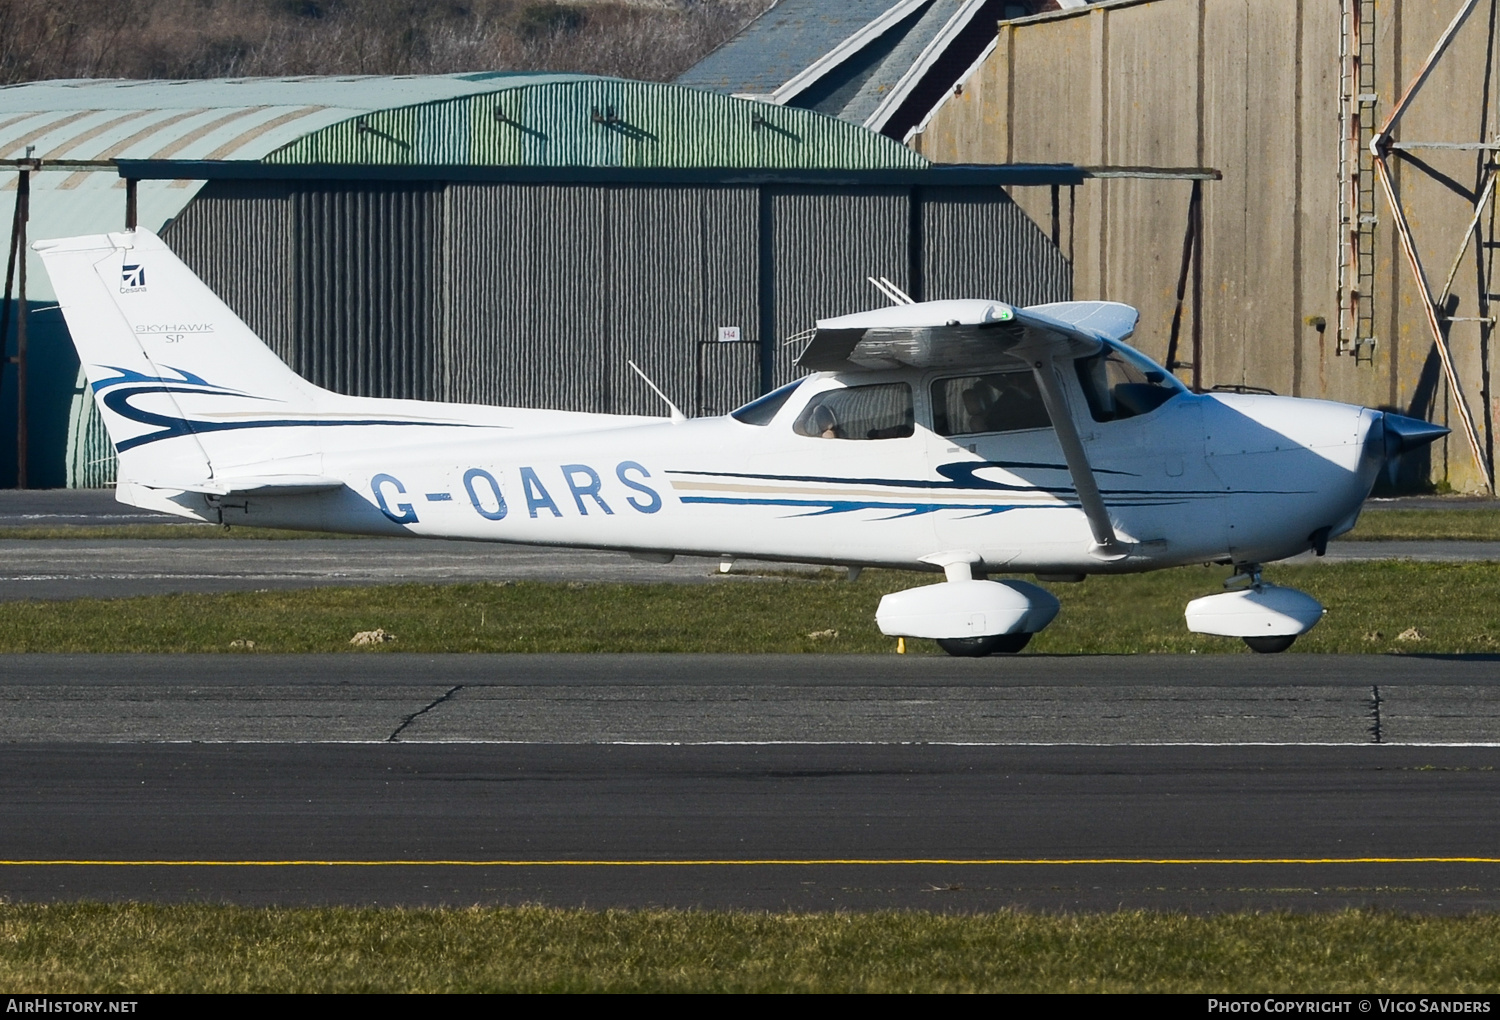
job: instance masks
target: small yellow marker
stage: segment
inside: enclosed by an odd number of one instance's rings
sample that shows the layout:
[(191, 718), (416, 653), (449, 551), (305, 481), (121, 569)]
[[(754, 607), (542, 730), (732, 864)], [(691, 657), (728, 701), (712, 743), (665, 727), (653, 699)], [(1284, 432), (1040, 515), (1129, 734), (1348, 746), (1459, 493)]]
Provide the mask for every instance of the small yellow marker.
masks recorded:
[(898, 637), (897, 648), (896, 647), (897, 654), (905, 654), (906, 652), (904, 637)]

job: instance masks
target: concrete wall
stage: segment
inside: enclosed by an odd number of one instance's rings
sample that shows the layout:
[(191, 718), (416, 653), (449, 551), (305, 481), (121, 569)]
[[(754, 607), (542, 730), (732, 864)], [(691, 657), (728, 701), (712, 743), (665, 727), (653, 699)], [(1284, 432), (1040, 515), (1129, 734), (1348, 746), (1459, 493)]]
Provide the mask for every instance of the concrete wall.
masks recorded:
[[(1416, 287), (1399, 249), (1384, 197), (1377, 200), (1374, 358), (1338, 354), (1336, 282), (1341, 0), (1115, 0), (1081, 10), (1002, 24), (995, 48), (910, 140), (923, 155), (940, 162), (1074, 162), (1087, 165), (1209, 166), (1223, 171), (1223, 180), (1204, 184), (1200, 378), (1203, 385), (1236, 384), (1391, 408), (1457, 426)], [(1058, 200), (1060, 245), (1074, 263), (1075, 295), (1131, 302), (1143, 311), (1138, 346), (1159, 359), (1166, 356), (1191, 185), (1184, 181), (1100, 180), (1063, 193)], [(1495, 137), (1496, 0), (1484, 0), (1403, 121), (1397, 139), (1471, 141)], [(1434, 291), (1440, 290), (1468, 222), (1486, 156), (1472, 151), (1425, 150), (1395, 160), (1395, 173)], [(1376, 0), (1376, 119), (1383, 118), (1459, 7), (1460, 0)], [(1492, 463), (1491, 325), (1455, 321), (1450, 334), (1463, 386)], [(1494, 236), (1493, 213), (1485, 214), (1482, 243), (1471, 246), (1454, 285), (1453, 317), (1487, 317)], [(1466, 441), (1457, 433), (1431, 453), (1430, 478), (1467, 491), (1483, 485)], [(1016, 189), (1015, 198), (1046, 231), (1052, 229), (1052, 195), (1044, 189)], [(1194, 310), (1188, 305), (1179, 359), (1190, 360)]]

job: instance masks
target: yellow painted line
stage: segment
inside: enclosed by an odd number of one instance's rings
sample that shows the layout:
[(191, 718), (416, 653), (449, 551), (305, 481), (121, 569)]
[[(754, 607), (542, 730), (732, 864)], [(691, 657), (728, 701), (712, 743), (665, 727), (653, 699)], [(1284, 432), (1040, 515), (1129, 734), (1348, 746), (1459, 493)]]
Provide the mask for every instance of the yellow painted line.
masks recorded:
[(1237, 858), (959, 859), (928, 858), (904, 859), (706, 859), (662, 860), (582, 860), (560, 859), (511, 860), (99, 860), (67, 859), (0, 860), (0, 866), (218, 867), (283, 867), (302, 866), (335, 867), (644, 867), (763, 866), (817, 866), (840, 865), (877, 866), (912, 865), (981, 866), (1168, 865), (1393, 864), (1444, 863), (1500, 864), (1500, 857), (1345, 857), (1341, 858)]

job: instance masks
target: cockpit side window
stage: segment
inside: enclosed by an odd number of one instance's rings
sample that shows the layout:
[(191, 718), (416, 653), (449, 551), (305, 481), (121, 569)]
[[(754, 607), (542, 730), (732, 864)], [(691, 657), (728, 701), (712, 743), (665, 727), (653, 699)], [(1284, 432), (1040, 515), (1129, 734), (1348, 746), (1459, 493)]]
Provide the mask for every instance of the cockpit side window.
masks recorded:
[(815, 395), (797, 418), (793, 428), (797, 434), (816, 438), (870, 440), (911, 437), (914, 432), (914, 411), (912, 390), (909, 384), (902, 382), (851, 387), (829, 390)]
[(1048, 428), (1051, 424), (1033, 375), (1028, 370), (975, 376), (967, 376), (936, 380), (932, 385), (934, 431), (941, 436), (951, 436)]
[(1075, 359), (1076, 370), (1093, 419), (1098, 422), (1117, 421), (1148, 413), (1186, 390), (1180, 381), (1147, 359), (1123, 348), (1108, 347), (1094, 356)]

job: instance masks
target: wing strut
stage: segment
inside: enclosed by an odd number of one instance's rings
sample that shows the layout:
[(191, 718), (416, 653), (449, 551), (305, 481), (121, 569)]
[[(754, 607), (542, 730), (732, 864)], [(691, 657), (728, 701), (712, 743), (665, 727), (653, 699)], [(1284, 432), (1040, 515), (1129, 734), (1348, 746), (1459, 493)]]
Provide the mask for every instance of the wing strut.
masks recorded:
[(1120, 559), (1128, 554), (1128, 548), (1117, 537), (1075, 424), (1058, 380), (1055, 363), (1050, 351), (1032, 349), (1029, 358), (1043, 401), (1059, 440), (1075, 488), (1095, 541), (1089, 552), (1094, 558), (1107, 561)]

